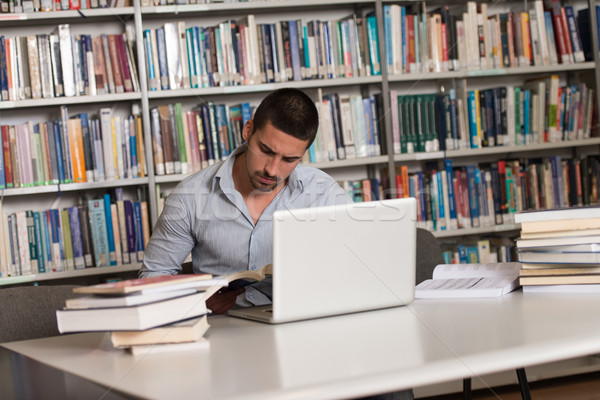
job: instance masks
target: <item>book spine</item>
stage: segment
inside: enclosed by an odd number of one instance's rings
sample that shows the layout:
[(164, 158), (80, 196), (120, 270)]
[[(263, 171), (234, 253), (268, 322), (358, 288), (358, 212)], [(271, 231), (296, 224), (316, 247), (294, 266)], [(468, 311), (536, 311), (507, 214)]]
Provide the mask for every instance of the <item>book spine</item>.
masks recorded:
[(106, 193), (103, 197), (104, 205), (105, 221), (109, 254), (109, 261), (110, 265), (117, 265), (117, 261), (115, 249), (115, 244), (114, 233), (112, 225), (111, 205), (110, 200), (110, 195)]
[(73, 254), (74, 263), (75, 269), (81, 269), (85, 268), (84, 253), (83, 251), (81, 222), (79, 218), (79, 211), (77, 207), (72, 207), (68, 209), (69, 222), (71, 230), (71, 235)]

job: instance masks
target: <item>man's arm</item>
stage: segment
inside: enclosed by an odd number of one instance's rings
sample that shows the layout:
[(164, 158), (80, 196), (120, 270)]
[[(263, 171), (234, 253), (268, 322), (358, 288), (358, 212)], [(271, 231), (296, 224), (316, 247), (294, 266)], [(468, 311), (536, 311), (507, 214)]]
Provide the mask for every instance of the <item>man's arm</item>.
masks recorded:
[(181, 270), (181, 265), (189, 255), (195, 244), (195, 240), (191, 228), (189, 215), (193, 213), (189, 210), (190, 204), (186, 204), (186, 196), (181, 195), (174, 193), (167, 200), (162, 213), (158, 220), (148, 244), (145, 250), (143, 262), (139, 275), (142, 278), (163, 275), (177, 275)]

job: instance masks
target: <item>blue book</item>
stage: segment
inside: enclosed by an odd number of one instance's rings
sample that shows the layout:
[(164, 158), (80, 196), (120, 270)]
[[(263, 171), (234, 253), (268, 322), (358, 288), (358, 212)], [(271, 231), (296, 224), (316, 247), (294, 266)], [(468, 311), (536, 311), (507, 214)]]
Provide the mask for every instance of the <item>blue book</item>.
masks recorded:
[(114, 233), (113, 229), (110, 202), (110, 194), (106, 194), (103, 196), (104, 206), (104, 210), (106, 222), (107, 239), (109, 252), (109, 259), (110, 265), (117, 265), (115, 245), (114, 238)]
[(202, 117), (202, 121), (204, 133), (204, 137), (206, 142), (206, 147), (207, 157), (210, 164), (218, 160), (218, 156), (214, 156), (213, 149), (211, 131), (209, 116), (210, 111), (207, 105), (203, 104), (201, 107)]
[(327, 79), (333, 79), (334, 75), (333, 71), (335, 63), (334, 61), (335, 57), (331, 44), (332, 44), (332, 41), (330, 29), (330, 25), (326, 21), (322, 25), (322, 32), (324, 39), (324, 43), (325, 63), (327, 74)]
[(41, 224), (40, 212), (32, 212), (33, 216), (34, 224), (34, 231), (35, 235), (36, 251), (38, 262), (38, 273), (46, 273), (46, 258), (44, 252), (44, 244), (42, 236), (43, 232)]
[(454, 88), (449, 89), (450, 111), (450, 127), (454, 144), (454, 149), (459, 149), (459, 138), (457, 116), (458, 116), (457, 105), (456, 92)]
[(314, 140), (313, 142), (309, 148), (308, 150), (309, 156), (309, 161), (312, 163), (317, 162), (315, 142)]
[(134, 224), (135, 234), (135, 248), (138, 262), (142, 262), (143, 260), (144, 247), (143, 230), (141, 210), (141, 205), (140, 201), (134, 201), (133, 204)]
[(362, 100), (364, 120), (365, 124), (365, 130), (367, 150), (367, 156), (371, 157), (376, 155), (375, 149), (376, 143), (374, 123), (375, 117), (374, 119), (372, 111), (371, 98), (363, 98)]
[(73, 256), (75, 264), (75, 269), (84, 269), (85, 267), (84, 259), (82, 238), (81, 229), (81, 222), (79, 218), (79, 213), (78, 208), (74, 206), (68, 209), (69, 218), (69, 222), (71, 230), (71, 236), (73, 251)]
[(58, 174), (58, 178), (60, 183), (65, 183), (66, 181), (64, 166), (64, 158), (62, 148), (62, 120), (58, 120), (53, 124), (54, 146), (56, 155)]
[(127, 249), (122, 249), (122, 252), (128, 251), (130, 255), (130, 260), (137, 260), (136, 242), (135, 229), (135, 224), (134, 209), (132, 201), (128, 200), (124, 200), (125, 220), (127, 243)]
[(392, 28), (391, 5), (383, 5), (384, 23), (384, 34), (385, 40), (386, 60), (386, 64), (388, 73), (391, 74), (393, 70), (393, 59), (392, 36)]
[(292, 70), (293, 80), (298, 81), (302, 80), (302, 68), (300, 58), (298, 38), (298, 32), (297, 25), (296, 21), (292, 20), (288, 21), (290, 42), (290, 47)]
[(564, 6), (568, 28), (568, 32), (572, 47), (573, 55), (575, 63), (581, 62), (585, 62), (585, 56), (583, 50), (580, 36), (578, 30), (578, 26), (573, 7), (571, 5)]
[[(130, 160), (132, 171), (132, 176), (133, 178), (137, 177), (139, 172), (138, 163), (138, 156), (137, 143), (135, 134), (135, 130), (131, 130), (129, 137), (129, 144)], [(130, 125), (132, 126), (136, 125), (134, 123), (135, 118), (131, 115), (129, 117)]]
[(203, 43), (204, 51), (206, 58), (206, 68), (208, 79), (208, 87), (214, 87), (215, 85), (214, 76), (214, 72), (212, 62), (209, 60), (210, 56), (214, 50), (211, 49), (210, 39), (210, 35), (208, 30), (204, 29), (200, 32), (203, 38)]
[(110, 259), (106, 223), (106, 217), (104, 209), (104, 203), (103, 199), (90, 199), (88, 202), (88, 210), (90, 222), (90, 227), (92, 239), (92, 245), (94, 252), (94, 263), (96, 267), (104, 267), (110, 265)]
[(41, 225), (43, 229), (43, 243), (44, 247), (43, 252), (45, 259), (45, 264), (47, 272), (53, 271), (52, 247), (51, 226), (50, 212), (51, 211), (47, 210), (40, 213), (41, 221)]
[(169, 90), (170, 88), (169, 84), (168, 71), (165, 42), (165, 32), (163, 27), (156, 28), (156, 37), (158, 57), (159, 66), (159, 70), (160, 84), (162, 90)]
[(303, 38), (303, 44), (304, 56), (305, 64), (304, 66), (306, 70), (309, 77), (311, 77), (308, 71), (310, 71), (310, 66), (311, 68), (310, 61), (309, 53), (308, 38), (307, 28), (306, 26), (302, 26)]
[(225, 104), (215, 105), (215, 115), (218, 135), (219, 147), (220, 153), (222, 158), (229, 156), (231, 152), (232, 148), (232, 144), (229, 139), (229, 132), (226, 115)]
[(448, 199), (450, 223), (451, 225), (448, 229), (457, 229), (457, 225), (456, 202), (453, 181), (453, 173), (452, 160), (447, 158), (444, 161), (448, 191)]
[(194, 37), (193, 28), (187, 28), (185, 32), (186, 42), (186, 50), (188, 58), (188, 71), (190, 79), (190, 84), (191, 88), (198, 88), (199, 74), (199, 70), (196, 57), (196, 49), (194, 41)]
[(55, 209), (49, 210), (50, 216), (51, 239), (52, 243), (52, 249), (53, 271), (65, 271), (65, 257), (63, 244), (61, 239), (62, 235), (61, 223), (59, 210)]
[(438, 218), (439, 225), (438, 230), (447, 230), (446, 222), (445, 207), (444, 201), (445, 203), (446, 199), (444, 199), (443, 184), (442, 175), (440, 171), (437, 171), (435, 178), (437, 182), (437, 188), (438, 194), (437, 192), (438, 206), (438, 212), (439, 220)]
[(480, 226), (480, 222), (479, 197), (477, 187), (475, 165), (468, 165), (466, 168), (467, 174), (468, 190), (469, 198), (469, 202), (471, 221), (471, 225), (475, 228)]
[(420, 171), (418, 171), (417, 174), (418, 192), (418, 196), (417, 200), (419, 201), (421, 212), (421, 221), (426, 221), (427, 219), (426, 207), (425, 190), (424, 191), (423, 173)]
[(241, 103), (242, 117), (242, 126), (245, 125), (248, 120), (252, 119), (252, 108), (250, 104), (251, 103), (245, 102)]
[(503, 222), (502, 203), (501, 197), (500, 178), (498, 168), (495, 164), (490, 167), (492, 191), (494, 206), (495, 224), (500, 226)]
[(523, 144), (529, 144), (531, 140), (530, 133), (530, 112), (531, 94), (530, 90), (524, 90), (524, 98), (523, 107), (524, 111), (523, 118), (523, 140), (524, 140)]
[(91, 183), (94, 179), (94, 158), (93, 143), (90, 130), (88, 117), (88, 113), (81, 113), (77, 116), (81, 119), (81, 129), (84, 154), (84, 159), (86, 175), (86, 181)]
[(157, 87), (155, 86), (158, 81), (158, 75), (156, 69), (159, 66), (155, 66), (153, 61), (152, 40), (153, 31), (149, 29), (143, 32), (146, 55), (148, 76), (148, 80), (150, 83), (148, 89), (151, 91), (156, 91)]
[(194, 26), (191, 30), (192, 44), (193, 50), (194, 62), (196, 70), (198, 82), (196, 87), (206, 87), (204, 83), (206, 80), (204, 79), (206, 75), (206, 66), (204, 63), (204, 44), (202, 39), (201, 41), (201, 36), (200, 27)]
[(479, 263), (479, 257), (478, 248), (475, 246), (470, 246), (466, 248), (466, 250), (468, 263)]
[(474, 149), (480, 147), (479, 142), (479, 137), (477, 127), (477, 122), (476, 95), (475, 91), (471, 90), (468, 95), (468, 109), (469, 127), (470, 147)]
[(9, 99), (8, 94), (8, 75), (6, 51), (4, 36), (0, 36), (0, 89), (1, 97), (0, 95), (1, 100), (7, 101)]
[(467, 247), (464, 245), (458, 245), (457, 248), (458, 253), (459, 257), (459, 262), (462, 264), (467, 264), (468, 262)]
[(379, 44), (377, 24), (376, 17), (371, 14), (367, 16), (367, 34), (371, 68), (371, 75), (376, 76), (381, 75), (381, 69), (379, 49)]

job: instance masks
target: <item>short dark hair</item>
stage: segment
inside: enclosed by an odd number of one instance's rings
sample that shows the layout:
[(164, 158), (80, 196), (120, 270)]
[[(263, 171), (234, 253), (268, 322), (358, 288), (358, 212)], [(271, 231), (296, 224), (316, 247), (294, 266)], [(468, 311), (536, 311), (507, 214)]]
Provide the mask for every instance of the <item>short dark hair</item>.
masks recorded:
[(265, 97), (256, 110), (253, 118), (254, 124), (254, 131), (264, 127), (268, 123), (272, 124), (275, 128), (301, 140), (308, 141), (307, 148), (311, 145), (316, 136), (319, 125), (319, 116), (315, 104), (305, 93), (300, 90), (292, 88), (282, 88), (271, 93)]

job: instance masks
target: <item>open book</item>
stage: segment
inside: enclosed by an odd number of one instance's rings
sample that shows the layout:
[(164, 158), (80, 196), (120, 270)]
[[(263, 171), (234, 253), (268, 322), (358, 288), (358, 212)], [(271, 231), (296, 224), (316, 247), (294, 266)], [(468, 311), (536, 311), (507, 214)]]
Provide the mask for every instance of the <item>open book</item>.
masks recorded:
[(492, 297), (501, 296), (514, 290), (519, 287), (518, 280), (521, 265), (517, 263), (489, 263), (485, 264), (442, 264), (435, 267), (432, 279), (425, 280), (415, 287), (415, 298), (456, 298), (479, 297)]
[(255, 271), (249, 270), (242, 271), (227, 275), (216, 277), (213, 279), (219, 283), (206, 291), (207, 298), (213, 294), (220, 290), (234, 290), (252, 285), (263, 280), (268, 276), (272, 276), (272, 264), (268, 264)]

